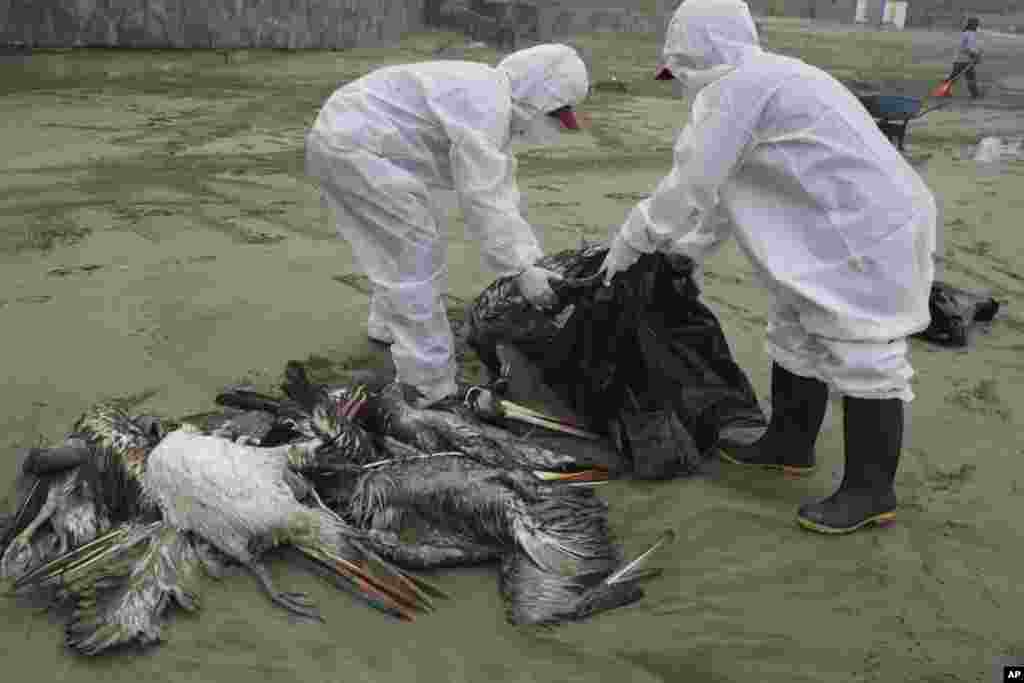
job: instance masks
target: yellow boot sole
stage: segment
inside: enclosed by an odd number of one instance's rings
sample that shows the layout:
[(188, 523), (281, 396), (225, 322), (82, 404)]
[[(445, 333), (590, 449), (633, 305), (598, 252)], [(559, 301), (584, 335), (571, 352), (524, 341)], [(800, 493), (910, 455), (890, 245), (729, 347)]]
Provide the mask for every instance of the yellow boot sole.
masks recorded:
[(756, 467), (769, 470), (780, 471), (788, 478), (799, 478), (807, 476), (813, 473), (816, 469), (816, 465), (804, 466), (798, 466), (775, 464), (749, 463), (738, 459), (732, 456), (723, 448), (719, 446), (718, 451), (719, 456), (724, 460), (732, 464), (748, 467)]
[(824, 534), (837, 535), (850, 533), (869, 525), (886, 526), (894, 522), (896, 517), (896, 511), (891, 511), (872, 516), (856, 524), (849, 527), (831, 527), (820, 524), (804, 518), (798, 515), (797, 520), (798, 524), (805, 529)]

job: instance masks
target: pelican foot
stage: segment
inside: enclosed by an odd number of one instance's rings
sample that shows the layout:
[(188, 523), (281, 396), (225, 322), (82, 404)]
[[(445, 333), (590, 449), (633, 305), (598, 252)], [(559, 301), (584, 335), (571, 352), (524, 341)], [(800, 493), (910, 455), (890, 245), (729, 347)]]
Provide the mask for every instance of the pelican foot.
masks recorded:
[(257, 578), (268, 595), (271, 601), (300, 618), (321, 622), (325, 622), (316, 605), (306, 594), (299, 592), (286, 592), (278, 590), (275, 586), (266, 567), (257, 562), (249, 564), (249, 569)]

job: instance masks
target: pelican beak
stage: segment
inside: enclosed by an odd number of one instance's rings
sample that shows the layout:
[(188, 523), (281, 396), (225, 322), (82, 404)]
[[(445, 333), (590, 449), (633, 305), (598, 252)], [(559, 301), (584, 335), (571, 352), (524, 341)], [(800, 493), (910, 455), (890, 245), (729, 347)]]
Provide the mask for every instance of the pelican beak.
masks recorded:
[(536, 470), (533, 473), (537, 478), (543, 481), (571, 483), (592, 483), (609, 481), (610, 477), (608, 471), (601, 468), (593, 468), (591, 469), (568, 473)]
[(573, 422), (550, 416), (506, 400), (498, 400), (498, 408), (501, 414), (506, 418), (541, 427), (548, 430), (590, 440), (601, 440), (601, 436), (595, 433), (584, 430), (580, 426)]

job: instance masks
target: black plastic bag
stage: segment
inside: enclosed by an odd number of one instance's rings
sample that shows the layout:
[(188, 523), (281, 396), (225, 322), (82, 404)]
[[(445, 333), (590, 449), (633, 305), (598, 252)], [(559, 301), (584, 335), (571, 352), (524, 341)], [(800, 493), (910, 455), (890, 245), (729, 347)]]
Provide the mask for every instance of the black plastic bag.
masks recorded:
[(928, 328), (915, 336), (946, 346), (963, 347), (968, 344), (970, 327), (975, 323), (992, 322), (1000, 307), (1000, 302), (985, 294), (970, 292), (936, 280), (932, 286), (929, 302), (931, 321)]
[(541, 369), (545, 381), (593, 431), (611, 435), (620, 453), (632, 459), (636, 476), (660, 478), (693, 471), (716, 443), (724, 426), (764, 426), (766, 422), (749, 380), (734, 361), (717, 318), (698, 300), (699, 292), (691, 279), (693, 264), (687, 259), (645, 254), (632, 269), (618, 275), (611, 287), (571, 285), (598, 272), (607, 250), (594, 247), (555, 254), (538, 264), (562, 274), (569, 284), (561, 287), (558, 309), (542, 314), (519, 298), (512, 279), (499, 280), (481, 294), (470, 310), (467, 340), (493, 373), (499, 372), (495, 349), (498, 342), (516, 346)]
[(623, 449), (632, 462), (634, 476), (640, 479), (668, 479), (676, 476), (695, 472), (701, 463), (700, 452), (693, 438), (683, 425), (672, 407), (664, 407), (656, 410), (636, 412), (625, 410), (619, 416), (620, 434)]

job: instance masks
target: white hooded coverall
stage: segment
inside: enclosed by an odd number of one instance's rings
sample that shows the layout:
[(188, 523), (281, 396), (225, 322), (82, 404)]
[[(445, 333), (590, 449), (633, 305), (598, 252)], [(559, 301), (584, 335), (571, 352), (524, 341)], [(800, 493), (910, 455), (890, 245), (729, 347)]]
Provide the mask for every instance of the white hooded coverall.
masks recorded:
[(306, 138), (307, 172), (320, 180), (323, 197), (335, 212), (339, 234), (351, 244), (356, 259), (374, 285), (369, 326), (383, 324), (394, 340), (391, 351), (398, 381), (415, 386), (428, 401), (442, 398), (456, 391), (453, 337), (442, 301), (447, 275), (443, 221), (434, 198), (437, 190), (455, 190), (469, 231), (481, 241), (484, 263), (499, 276), (512, 275), (533, 265), (543, 254), (533, 231), (520, 214), (515, 159), (508, 150), (511, 139), (544, 137), (559, 121), (544, 114), (584, 100), (589, 88), (586, 66), (569, 46), (548, 44), (512, 53), (495, 68), (484, 64), (458, 61), (440, 61), (382, 68), (338, 89), (326, 102)]
[(794, 374), (821, 379), (843, 394), (859, 398), (913, 398), (905, 337), (928, 326), (935, 243), (936, 204), (926, 184), (882, 133), (864, 107), (846, 87), (821, 70), (798, 60), (762, 51), (748, 6), (740, 0), (687, 0), (679, 6), (668, 29), (663, 56), (667, 67), (697, 93), (689, 122), (674, 145), (674, 167), (652, 195), (634, 208), (618, 234), (634, 249), (647, 254), (656, 250), (687, 254), (699, 264), (732, 234), (753, 264), (760, 282), (775, 295), (766, 348), (772, 359)]

